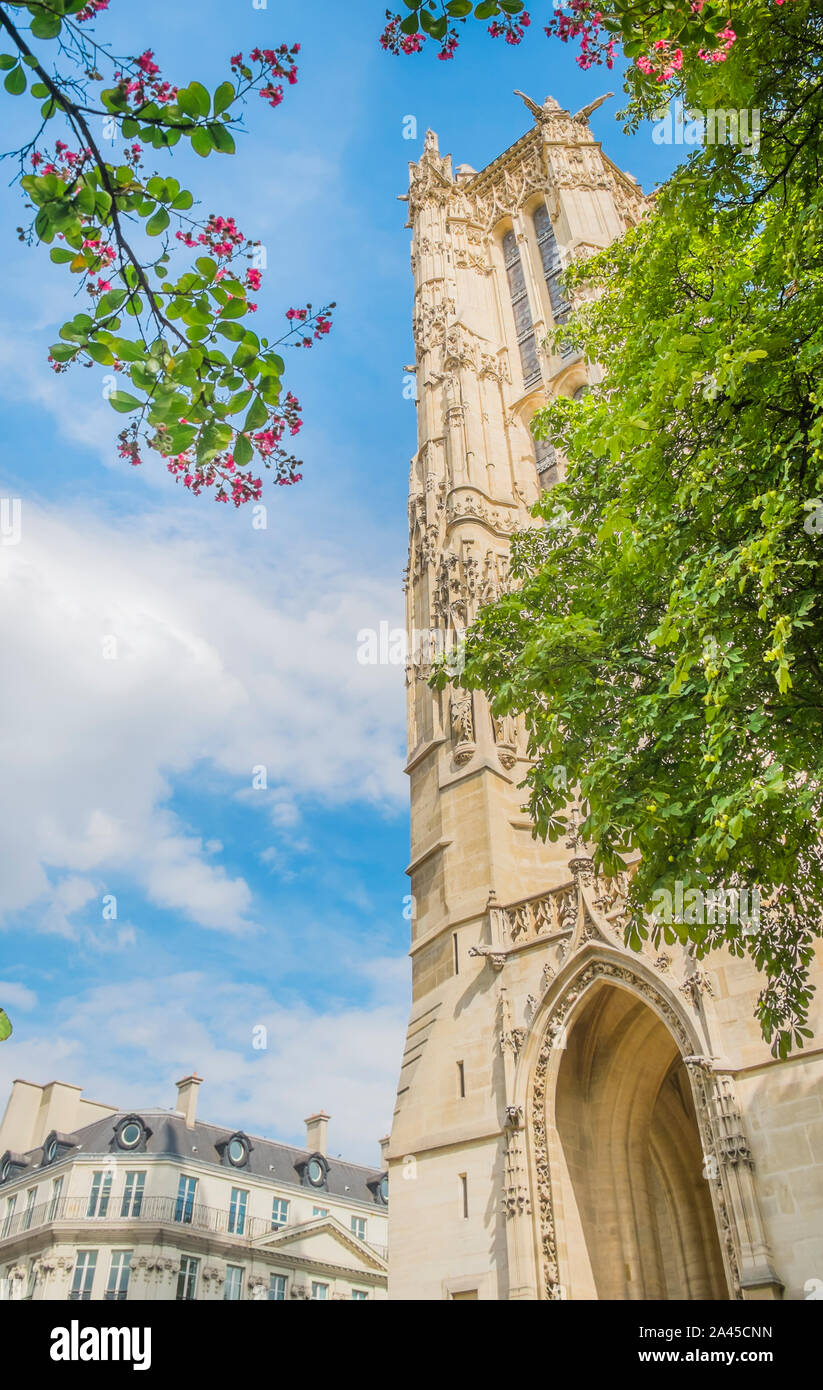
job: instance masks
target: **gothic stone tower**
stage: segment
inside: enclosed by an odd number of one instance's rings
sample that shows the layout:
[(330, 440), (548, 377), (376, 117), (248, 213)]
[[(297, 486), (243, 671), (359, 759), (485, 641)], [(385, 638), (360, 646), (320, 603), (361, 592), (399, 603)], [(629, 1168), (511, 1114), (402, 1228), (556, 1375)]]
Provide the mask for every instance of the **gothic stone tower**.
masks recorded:
[(511, 532), (532, 523), (527, 508), (564, 466), (549, 446), (535, 446), (527, 424), (545, 398), (585, 388), (595, 372), (579, 357), (546, 350), (545, 334), (569, 312), (557, 275), (570, 258), (606, 245), (642, 217), (646, 204), (638, 185), (607, 158), (587, 126), (588, 107), (573, 117), (549, 97), (542, 107), (524, 98), (535, 119), (531, 129), (481, 173), (441, 155), (431, 132), (410, 179), (419, 446), (410, 476), (408, 740), (412, 822), (413, 1001), (390, 1145), (391, 1296), (399, 1299), (714, 1298), (803, 1296), (804, 1282), (823, 1272), (823, 1128), (819, 1049), (788, 1064), (773, 1063), (751, 1015), (759, 983), (745, 963), (715, 955), (706, 969), (681, 950), (626, 952), (620, 930), (625, 881), (598, 881), (585, 845), (535, 842), (518, 787), (527, 769), (521, 732), (513, 720), (493, 719), (483, 695), (429, 689), (427, 632), (445, 646), (506, 583)]

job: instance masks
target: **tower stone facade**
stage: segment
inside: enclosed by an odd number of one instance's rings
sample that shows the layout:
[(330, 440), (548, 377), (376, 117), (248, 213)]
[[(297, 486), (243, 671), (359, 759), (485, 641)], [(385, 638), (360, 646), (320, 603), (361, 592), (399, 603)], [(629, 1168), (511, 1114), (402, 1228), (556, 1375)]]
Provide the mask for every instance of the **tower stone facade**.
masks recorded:
[[(524, 98), (534, 120), (527, 133), (480, 173), (441, 154), (433, 133), (409, 175), (419, 440), (410, 475), (408, 600), (408, 770), (411, 788), (412, 1008), (389, 1148), (390, 1297), (404, 1299), (803, 1298), (823, 1275), (823, 1046), (780, 1065), (772, 1059), (752, 1015), (760, 983), (748, 963), (719, 953), (699, 965), (685, 949), (626, 951), (621, 930), (627, 876), (601, 881), (571, 822), (568, 843), (538, 843), (523, 805), (527, 762), (522, 731), (514, 720), (493, 718), (483, 694), (432, 690), (427, 682), (432, 656), (455, 644), (480, 607), (507, 588), (511, 533), (531, 524), (530, 504), (562, 474), (563, 461), (528, 432), (531, 415), (549, 398), (586, 389), (598, 368), (545, 346), (546, 334), (570, 312), (558, 276), (571, 259), (607, 245), (643, 216), (646, 204), (638, 183), (611, 163), (588, 128), (589, 107), (573, 116), (549, 97), (542, 107)], [(823, 1014), (818, 1010), (815, 1038), (823, 1044)]]

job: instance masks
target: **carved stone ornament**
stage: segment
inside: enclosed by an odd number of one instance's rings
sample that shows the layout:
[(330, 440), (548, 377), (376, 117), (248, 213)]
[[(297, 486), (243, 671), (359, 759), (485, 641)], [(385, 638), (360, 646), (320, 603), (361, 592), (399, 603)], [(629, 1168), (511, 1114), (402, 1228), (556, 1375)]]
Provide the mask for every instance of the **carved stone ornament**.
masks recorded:
[[(731, 1153), (738, 1153), (737, 1162), (746, 1161), (734, 1136), (742, 1136), (742, 1124), (728, 1095), (723, 1111), (723, 1094), (709, 1060), (691, 1055), (691, 1041), (679, 1017), (664, 995), (626, 966), (610, 961), (594, 960), (580, 971), (556, 1000), (545, 1023), (533, 1075), (530, 1104), (530, 1120), (534, 1152), (538, 1222), (543, 1285), (547, 1299), (562, 1299), (554, 1205), (546, 1126), (547, 1082), (550, 1062), (572, 1012), (581, 994), (597, 980), (616, 981), (644, 999), (665, 1022), (680, 1050), (691, 1078), (698, 1124), (704, 1155), (718, 1154), (718, 1178), (710, 1184), (719, 1237), (734, 1298), (742, 1298), (738, 1250), (727, 1202), (721, 1166), (732, 1161)], [(721, 1142), (726, 1134), (729, 1142)]]

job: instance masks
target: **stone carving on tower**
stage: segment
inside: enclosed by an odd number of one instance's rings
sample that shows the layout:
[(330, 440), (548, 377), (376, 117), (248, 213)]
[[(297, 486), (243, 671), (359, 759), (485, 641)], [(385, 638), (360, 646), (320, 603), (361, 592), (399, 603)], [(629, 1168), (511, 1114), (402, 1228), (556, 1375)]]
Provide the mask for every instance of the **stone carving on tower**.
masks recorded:
[[(677, 943), (634, 953), (624, 945), (625, 897), (633, 864), (615, 877), (598, 876), (570, 806), (568, 842), (539, 842), (523, 805), (529, 763), (522, 721), (492, 712), (484, 694), (453, 685), (438, 693), (429, 684), (432, 661), (449, 650), (458, 665), (461, 636), (480, 608), (511, 589), (508, 554), (513, 532), (536, 524), (530, 511), (541, 490), (563, 476), (563, 459), (528, 431), (532, 414), (554, 395), (572, 395), (600, 378), (598, 369), (550, 338), (571, 312), (561, 273), (574, 259), (606, 246), (641, 219), (648, 205), (636, 181), (611, 163), (587, 123), (599, 100), (572, 115), (549, 96), (541, 105), (524, 98), (535, 123), (486, 169), (455, 168), (430, 131), (408, 180), (419, 445), (410, 468), (407, 621), (411, 654), (408, 671), (408, 771), (411, 787), (412, 1007), (389, 1151), (392, 1296), (403, 1298), (726, 1297), (775, 1296), (780, 1289), (760, 1208), (750, 1136), (734, 1078), (741, 1052), (723, 1010), (721, 981)], [(600, 1223), (618, 1233), (598, 1246), (592, 1235)], [(676, 1232), (665, 1213), (679, 1205), (684, 1215)]]

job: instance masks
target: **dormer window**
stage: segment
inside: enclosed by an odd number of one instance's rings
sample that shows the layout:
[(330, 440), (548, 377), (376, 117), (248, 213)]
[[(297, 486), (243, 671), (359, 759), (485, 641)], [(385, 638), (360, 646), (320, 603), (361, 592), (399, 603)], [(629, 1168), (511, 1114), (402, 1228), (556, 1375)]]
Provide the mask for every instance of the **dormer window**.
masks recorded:
[(24, 1155), (7, 1150), (0, 1160), (0, 1183), (14, 1180), (29, 1167), (29, 1159)]
[(366, 1183), (368, 1187), (372, 1192), (375, 1202), (384, 1206), (388, 1206), (389, 1185), (388, 1173), (384, 1173), (379, 1178), (370, 1180)]
[(77, 1139), (75, 1135), (63, 1133), (53, 1130), (48, 1135), (43, 1143), (41, 1166), (46, 1166), (63, 1159), (70, 1150), (77, 1147)]
[(319, 1153), (314, 1153), (307, 1158), (299, 1161), (295, 1166), (304, 1184), (316, 1189), (326, 1188), (329, 1166), (325, 1156)]
[(117, 1148), (127, 1151), (143, 1151), (152, 1132), (146, 1125), (140, 1116), (132, 1114), (121, 1118), (115, 1126), (114, 1137), (114, 1142)]
[(244, 1168), (248, 1165), (253, 1145), (246, 1134), (238, 1131), (227, 1140), (222, 1141), (216, 1145), (217, 1150), (223, 1163), (234, 1168)]

